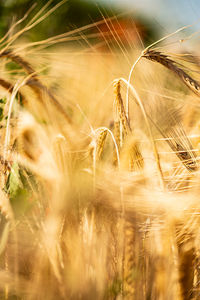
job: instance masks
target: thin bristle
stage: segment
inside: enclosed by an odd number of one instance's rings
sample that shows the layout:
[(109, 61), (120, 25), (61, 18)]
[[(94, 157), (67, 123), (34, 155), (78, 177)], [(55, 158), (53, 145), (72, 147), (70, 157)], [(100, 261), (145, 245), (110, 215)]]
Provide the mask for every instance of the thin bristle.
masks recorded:
[(198, 169), (198, 165), (195, 152), (191, 143), (185, 132), (185, 131), (180, 120), (181, 119), (179, 111), (175, 109), (171, 108), (170, 109), (165, 105), (160, 105), (158, 110), (156, 112), (157, 120), (153, 120), (149, 113), (148, 118), (165, 140), (172, 150), (176, 155), (182, 162), (189, 171), (195, 171)]

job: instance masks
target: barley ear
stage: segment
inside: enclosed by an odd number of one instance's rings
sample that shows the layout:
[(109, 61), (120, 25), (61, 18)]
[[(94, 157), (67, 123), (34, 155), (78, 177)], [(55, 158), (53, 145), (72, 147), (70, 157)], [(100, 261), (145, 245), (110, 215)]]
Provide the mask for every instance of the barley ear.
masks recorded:
[(167, 55), (163, 54), (163, 53), (152, 50), (147, 50), (143, 55), (142, 57), (154, 62), (157, 62), (164, 66), (178, 76), (185, 85), (194, 93), (200, 97), (200, 86), (199, 82), (194, 79), (188, 74), (173, 60)]

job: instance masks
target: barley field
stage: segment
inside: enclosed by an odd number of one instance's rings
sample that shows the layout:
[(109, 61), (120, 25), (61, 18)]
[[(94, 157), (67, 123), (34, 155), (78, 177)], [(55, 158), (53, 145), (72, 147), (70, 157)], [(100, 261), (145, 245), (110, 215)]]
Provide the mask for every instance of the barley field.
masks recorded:
[[(146, 46), (139, 39), (133, 43), (127, 38), (128, 47), (113, 25), (117, 19), (102, 17), (101, 21), (35, 42), (29, 42), (25, 35), (57, 9), (45, 7), (30, 18), (29, 13), (11, 25), (9, 30), (0, 40), (0, 187), (0, 299), (19, 300), (99, 299), (112, 300), (132, 299), (141, 300), (175, 300), (200, 299), (200, 181), (199, 166), (200, 136), (200, 85), (199, 81), (200, 63), (197, 44), (192, 38), (199, 34), (184, 27)], [(109, 34), (97, 29), (102, 23), (107, 27)], [(79, 47), (74, 45), (73, 41), (80, 43)]]

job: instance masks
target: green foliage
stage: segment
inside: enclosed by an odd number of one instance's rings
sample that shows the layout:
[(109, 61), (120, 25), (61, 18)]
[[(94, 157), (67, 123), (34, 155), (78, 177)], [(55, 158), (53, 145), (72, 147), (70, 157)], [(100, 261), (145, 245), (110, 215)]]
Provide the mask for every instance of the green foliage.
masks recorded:
[[(91, 1), (77, 0), (69, 0), (60, 7), (50, 16), (41, 23), (36, 26), (32, 31), (28, 33), (28, 37), (32, 40), (36, 40), (46, 38), (47, 36), (51, 36), (65, 32), (75, 27), (79, 27), (95, 21), (101, 18), (101, 14), (98, 8), (104, 9), (106, 5), (100, 5), (97, 7), (95, 3)], [(3, 35), (8, 29), (13, 20), (13, 17), (18, 19), (23, 17), (28, 10), (35, 2), (31, 0), (21, 0), (5, 1), (0, 3), (0, 34)], [(29, 17), (33, 16), (35, 12), (40, 10), (45, 4), (43, 0), (36, 0), (37, 5), (35, 9)], [(53, 0), (48, 8), (50, 9), (60, 2), (56, 0)], [(106, 14), (110, 15), (111, 13), (106, 8)], [(117, 13), (113, 8), (112, 13)]]
[[(21, 68), (17, 63), (10, 61), (6, 64), (6, 68), (8, 71), (12, 71), (13, 76), (14, 75), (18, 75), (19, 74), (19, 70), (21, 70)], [(25, 72), (22, 73), (25, 74)]]
[(11, 171), (9, 176), (8, 183), (8, 192), (11, 198), (14, 198), (17, 194), (20, 188), (21, 189), (23, 186), (20, 177), (19, 168), (18, 164), (16, 162), (14, 163), (13, 163)]
[(5, 104), (7, 100), (6, 101), (6, 97), (0, 99), (0, 104)]
[(13, 162), (12, 168), (8, 178), (6, 186), (6, 190), (10, 197), (10, 201), (14, 212), (17, 218), (18, 217), (19, 217), (25, 213), (30, 206), (30, 202), (29, 201), (30, 194), (27, 188), (23, 183), (24, 179), (20, 171), (20, 170), (19, 166), (17, 162)]
[(0, 123), (4, 118), (4, 107), (6, 103), (7, 99), (5, 98), (1, 98), (0, 101)]
[(119, 297), (122, 287), (122, 280), (117, 277), (116, 277), (108, 287), (108, 288), (105, 293), (104, 298), (105, 299), (115, 299), (118, 295)]
[[(102, 19), (102, 13), (106, 18), (111, 17), (115, 15), (119, 15), (122, 11), (111, 5), (112, 4), (107, 5), (106, 2), (97, 5), (95, 1), (79, 0), (68, 0), (68, 1), (55, 10), (53, 14), (49, 16), (40, 23), (36, 25), (33, 29), (25, 34), (25, 37), (33, 41), (37, 41), (42, 39), (69, 31), (75, 28), (79, 28), (85, 25), (90, 24)], [(12, 23), (16, 20), (23, 17), (28, 10), (36, 1), (30, 0), (15, 0), (9, 1), (5, 0), (2, 2), (0, 2), (0, 35), (3, 36), (7, 31)], [(157, 30), (152, 27), (151, 23), (146, 20), (146, 18), (139, 18), (139, 21), (141, 21), (145, 28), (147, 34), (145, 40), (154, 38), (154, 35)], [(33, 17), (35, 13), (39, 11), (46, 3), (42, 0), (36, 0), (37, 5), (33, 12), (30, 14), (29, 19)], [(57, 0), (53, 0), (50, 5), (48, 9), (54, 8), (53, 7), (60, 2)], [(26, 21), (17, 28), (22, 28), (27, 23)], [(138, 16), (134, 18), (138, 20)]]
[(3, 117), (3, 109), (4, 108), (0, 107), (0, 121), (2, 121)]

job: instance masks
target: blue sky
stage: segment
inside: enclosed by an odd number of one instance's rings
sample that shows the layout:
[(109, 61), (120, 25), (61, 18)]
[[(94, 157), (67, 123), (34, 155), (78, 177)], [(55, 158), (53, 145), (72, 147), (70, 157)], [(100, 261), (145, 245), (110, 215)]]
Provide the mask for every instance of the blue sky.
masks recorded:
[(198, 24), (195, 25), (195, 30), (200, 29), (200, 0), (89, 0), (94, 2), (101, 3), (103, 2), (108, 4), (111, 3), (118, 6), (118, 5), (128, 9), (131, 8), (131, 9), (148, 16), (153, 22), (165, 30), (170, 32), (179, 28), (182, 26), (191, 24), (199, 20)]

